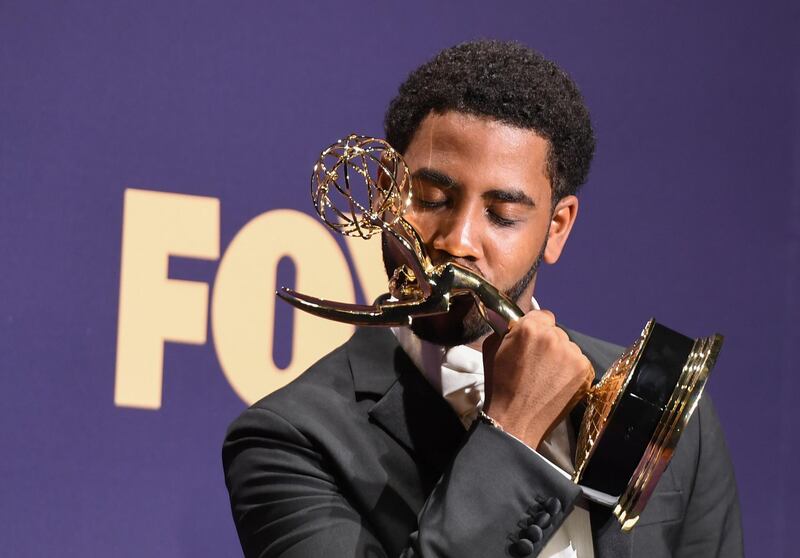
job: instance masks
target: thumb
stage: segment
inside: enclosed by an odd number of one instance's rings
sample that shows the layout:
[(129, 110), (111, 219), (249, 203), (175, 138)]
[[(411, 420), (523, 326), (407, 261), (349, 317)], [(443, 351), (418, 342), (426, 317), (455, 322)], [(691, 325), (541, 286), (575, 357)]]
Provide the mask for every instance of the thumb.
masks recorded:
[(503, 338), (494, 332), (484, 340), (482, 347), (482, 351), (484, 367), (484, 409), (488, 412), (491, 402), (492, 397), (493, 375), (493, 370), (494, 360)]
[(495, 333), (493, 333), (485, 339), (482, 346), (482, 351), (484, 367), (484, 374), (487, 376), (487, 380), (490, 380), (493, 368), (494, 359), (502, 341), (502, 337)]

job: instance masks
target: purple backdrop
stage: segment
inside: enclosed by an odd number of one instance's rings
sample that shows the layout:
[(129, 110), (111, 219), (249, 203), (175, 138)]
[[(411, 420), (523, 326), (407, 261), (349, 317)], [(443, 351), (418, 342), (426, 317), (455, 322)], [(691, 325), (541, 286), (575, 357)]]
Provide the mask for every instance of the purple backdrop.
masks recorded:
[[(693, 335), (724, 332), (727, 342), (709, 387), (725, 426), (739, 481), (749, 556), (790, 556), (790, 528), (800, 520), (795, 472), (800, 460), (796, 444), (800, 287), (800, 17), (796, 2), (610, 3), (586, 2), (433, 2), (279, 5), (263, 2), (0, 2), (0, 247), (5, 262), (0, 273), (0, 448), (0, 554), (7, 556), (236, 556), (239, 552), (221, 472), (219, 450), (226, 426), (245, 406), (221, 373), (210, 335), (205, 345), (166, 344), (162, 408), (153, 411), (114, 406), (114, 391), (123, 193), (129, 187), (214, 197), (221, 200), (221, 251), (250, 219), (271, 208), (310, 210), (306, 184), (316, 152), (352, 129), (380, 135), (383, 110), (405, 74), (441, 48), (472, 37), (519, 39), (559, 62), (579, 83), (590, 107), (599, 140), (596, 160), (582, 199), (581, 216), (562, 262), (543, 271), (536, 294), (566, 325), (618, 342), (629, 344), (649, 315)], [(175, 258), (170, 275), (213, 285), (218, 262)]]

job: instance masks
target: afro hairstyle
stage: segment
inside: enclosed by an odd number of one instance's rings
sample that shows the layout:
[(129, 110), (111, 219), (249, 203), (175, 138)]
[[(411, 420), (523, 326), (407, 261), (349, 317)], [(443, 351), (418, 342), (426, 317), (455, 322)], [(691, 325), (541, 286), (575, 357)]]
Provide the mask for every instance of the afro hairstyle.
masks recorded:
[(444, 50), (409, 75), (388, 107), (384, 122), (386, 140), (402, 154), (406, 151), (422, 121), (430, 112), (441, 113), (452, 111), (490, 118), (519, 128), (531, 130), (549, 141), (548, 172), (551, 183), (553, 204), (566, 195), (575, 194), (586, 180), (594, 151), (595, 141), (588, 110), (576, 85), (564, 71), (537, 52), (519, 43), (481, 40), (460, 44)]

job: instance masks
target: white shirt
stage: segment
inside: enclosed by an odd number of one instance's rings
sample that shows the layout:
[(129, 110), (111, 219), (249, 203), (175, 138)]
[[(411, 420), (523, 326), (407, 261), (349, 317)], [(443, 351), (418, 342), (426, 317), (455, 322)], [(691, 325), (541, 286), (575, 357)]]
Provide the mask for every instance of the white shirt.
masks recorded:
[[(482, 408), (484, 397), (483, 353), (464, 345), (448, 349), (420, 339), (413, 334), (409, 328), (392, 328), (401, 346), (428, 381), (450, 404), (466, 428), (470, 426)], [(574, 508), (550, 539), (540, 554), (543, 558), (593, 558), (594, 554), (588, 505), (581, 496)], [(548, 438), (543, 441), (538, 453), (557, 470), (569, 478), (574, 469), (573, 461), (575, 436), (569, 420), (564, 420), (554, 430)], [(534, 299), (534, 307), (538, 309), (538, 305)]]

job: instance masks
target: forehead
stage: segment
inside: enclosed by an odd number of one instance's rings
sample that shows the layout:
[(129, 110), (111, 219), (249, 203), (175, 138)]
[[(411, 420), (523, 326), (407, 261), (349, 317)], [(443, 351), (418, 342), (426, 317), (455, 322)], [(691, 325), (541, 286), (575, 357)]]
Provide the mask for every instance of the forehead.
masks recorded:
[(460, 183), (478, 188), (497, 188), (505, 186), (521, 188), (539, 197), (543, 194), (539, 190), (544, 186), (549, 197), (550, 183), (547, 170), (548, 141), (533, 131), (516, 127), (485, 117), (450, 111), (441, 114), (431, 113), (422, 121), (406, 151), (405, 157), (412, 171), (428, 168), (444, 172)]

